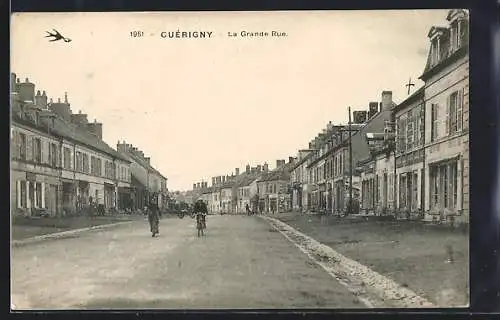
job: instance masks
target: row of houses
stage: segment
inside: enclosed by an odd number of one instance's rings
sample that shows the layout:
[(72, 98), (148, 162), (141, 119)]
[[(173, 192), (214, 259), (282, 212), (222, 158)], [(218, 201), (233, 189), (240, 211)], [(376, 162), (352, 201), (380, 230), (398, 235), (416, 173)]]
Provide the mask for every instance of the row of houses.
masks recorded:
[(66, 93), (63, 102), (60, 98), (55, 102), (48, 100), (46, 92), (35, 91), (35, 84), (30, 82), (27, 77), (22, 83), (15, 73), (11, 73), (11, 129), (10, 133), (11, 145), (11, 212), (15, 215), (29, 216), (42, 214), (56, 216), (83, 213), (94, 205), (106, 212), (112, 210), (132, 210), (142, 208), (150, 192), (158, 194), (159, 206), (164, 207), (167, 191), (167, 178), (150, 165), (150, 158), (144, 156), (144, 153), (132, 145), (118, 142), (116, 151), (102, 140), (103, 124), (96, 121), (89, 123), (87, 114), (73, 113)]
[[(467, 223), (469, 214), (469, 96), (468, 15), (465, 10), (451, 9), (446, 18), (448, 25), (444, 27), (432, 27), (429, 32), (430, 47), (426, 64), (420, 78), (425, 84), (399, 104), (393, 103), (391, 91), (383, 91), (380, 102), (369, 102), (369, 111), (354, 111), (351, 125), (334, 126), (330, 123), (309, 145), (308, 149), (299, 151), (292, 173), (294, 208), (312, 210), (319, 208), (331, 213), (348, 211), (354, 213), (374, 215), (392, 215), (408, 218), (416, 217), (434, 221), (452, 220)], [(358, 204), (357, 210), (348, 208), (349, 198)]]
[(425, 84), (400, 103), (394, 103), (391, 91), (383, 91), (379, 101), (368, 102), (368, 110), (356, 110), (350, 114), (347, 125), (329, 123), (309, 144), (307, 148), (302, 149), (286, 163), (280, 161), (272, 172), (265, 165), (247, 169), (245, 173), (212, 178), (212, 186), (196, 184), (193, 189), (199, 192), (194, 194), (208, 203), (212, 212), (243, 212), (247, 204), (255, 210), (266, 212), (276, 210), (321, 211), (332, 214), (391, 215), (404, 218), (417, 218), (437, 221), (452, 220), (467, 223), (469, 215), (469, 100), (468, 14), (465, 10), (453, 9), (448, 12), (445, 27), (432, 27), (427, 35), (430, 43), (427, 61), (420, 78)]
[(252, 167), (248, 163), (244, 172), (240, 173), (239, 168), (229, 175), (212, 177), (212, 183), (209, 188), (208, 182), (197, 183), (193, 185), (193, 198), (205, 201), (211, 213), (245, 213), (248, 209), (258, 213), (270, 212), (287, 211), (291, 209), (291, 201), (289, 189), (290, 183), (290, 168), (294, 159), (289, 156), (289, 161), (281, 160), (276, 160), (276, 167), (272, 170), (269, 169), (269, 165), (266, 163)]

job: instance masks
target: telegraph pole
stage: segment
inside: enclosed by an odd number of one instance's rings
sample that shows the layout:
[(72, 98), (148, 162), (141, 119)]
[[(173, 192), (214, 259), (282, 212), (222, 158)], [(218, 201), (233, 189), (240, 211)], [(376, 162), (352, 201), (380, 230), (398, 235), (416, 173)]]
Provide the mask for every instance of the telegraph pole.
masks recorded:
[(352, 168), (352, 140), (351, 119), (351, 107), (348, 107), (349, 117), (348, 127), (349, 133), (349, 174), (350, 172), (349, 179), (349, 204), (348, 202), (349, 208), (349, 212), (347, 213), (351, 214), (352, 212), (353, 202), (352, 204), (353, 198), (353, 192), (352, 187), (353, 189), (352, 182), (353, 175)]

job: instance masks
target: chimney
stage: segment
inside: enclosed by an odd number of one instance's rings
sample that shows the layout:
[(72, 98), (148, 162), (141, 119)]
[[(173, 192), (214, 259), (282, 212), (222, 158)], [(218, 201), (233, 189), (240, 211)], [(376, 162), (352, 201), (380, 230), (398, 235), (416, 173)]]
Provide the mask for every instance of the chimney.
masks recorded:
[(327, 131), (331, 131), (333, 128), (333, 126), (332, 121), (329, 121), (327, 125)]
[(266, 161), (263, 166), (263, 170), (264, 172), (268, 172), (269, 171), (269, 167)]
[(376, 114), (379, 112), (379, 104), (376, 102), (369, 102), (369, 108), (368, 115), (368, 119), (370, 119)]
[(123, 143), (120, 143), (120, 141), (118, 141), (117, 146), (117, 150), (121, 152), (126, 152), (124, 153), (128, 152), (131, 145), (126, 143), (124, 140)]
[(42, 91), (41, 100), (41, 104), (42, 104), (44, 109), (47, 108), (48, 102), (48, 97), (47, 99), (46, 91), (44, 90)]
[(257, 165), (257, 172), (261, 172), (262, 170), (262, 166), (261, 165)]
[(197, 185), (197, 189), (200, 189), (200, 182), (198, 182)]
[(222, 177), (222, 183), (225, 183), (225, 178), (227, 177), (223, 176)]
[(280, 167), (281, 163), (281, 160), (276, 160), (276, 168)]
[(150, 163), (150, 157), (145, 157), (145, 161), (146, 160), (149, 165)]
[(37, 90), (37, 92), (34, 98), (34, 102), (36, 106), (43, 108), (43, 106), (41, 104), (41, 95), (40, 90)]
[(235, 175), (238, 176), (239, 174), (239, 168), (235, 168)]
[(71, 122), (71, 110), (69, 105), (60, 101), (59, 97), (58, 100), (55, 104), (50, 98), (49, 108), (50, 110), (68, 122)]
[(16, 83), (17, 75), (15, 73), (11, 73), (10, 84), (10, 92), (18, 92), (17, 90)]
[(193, 190), (196, 190), (196, 183), (194, 183), (193, 186)]
[(72, 114), (70, 115), (72, 124), (73, 123), (82, 126), (86, 126), (88, 123), (87, 114), (82, 114), (80, 110), (78, 114)]
[(292, 163), (294, 161), (294, 157), (291, 157), (290, 155), (289, 159), (289, 163)]
[(249, 164), (247, 164), (246, 167), (246, 173), (250, 173), (250, 169), (251, 169)]
[(382, 111), (390, 110), (392, 107), (392, 102), (393, 104), (392, 97), (392, 91), (383, 91), (382, 94), (381, 105), (382, 103), (381, 110)]
[(26, 77), (25, 82), (21, 83), (17, 82), (17, 89), (19, 96), (19, 100), (24, 101), (35, 102), (35, 85), (29, 81), (28, 77), (27, 79)]
[(212, 182), (212, 186), (216, 185), (215, 184), (215, 177), (213, 177), (211, 178)]
[(354, 124), (361, 124), (366, 122), (368, 113), (366, 110), (362, 110), (364, 111), (353, 111), (353, 120)]
[[(88, 123), (86, 124), (88, 131), (89, 131), (101, 140), (102, 140), (102, 123), (98, 123), (95, 119), (93, 123)], [(136, 149), (135, 147), (134, 149)]]

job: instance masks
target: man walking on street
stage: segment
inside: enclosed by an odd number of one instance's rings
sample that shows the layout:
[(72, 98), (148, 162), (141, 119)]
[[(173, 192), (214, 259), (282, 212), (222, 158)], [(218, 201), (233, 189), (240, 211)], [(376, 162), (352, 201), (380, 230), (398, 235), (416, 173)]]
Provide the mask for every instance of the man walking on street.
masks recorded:
[(152, 234), (152, 237), (155, 237), (158, 233), (159, 235), (159, 209), (157, 204), (155, 195), (153, 194), (150, 199), (148, 205), (148, 219), (150, 226), (150, 230)]

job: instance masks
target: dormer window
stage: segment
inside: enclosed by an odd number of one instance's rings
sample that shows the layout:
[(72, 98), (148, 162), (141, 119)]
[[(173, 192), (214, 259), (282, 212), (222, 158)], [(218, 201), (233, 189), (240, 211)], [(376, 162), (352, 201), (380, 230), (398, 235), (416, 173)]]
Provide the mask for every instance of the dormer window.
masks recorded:
[(450, 11), (446, 20), (450, 21), (450, 51), (453, 52), (468, 44), (468, 27), (467, 14), (465, 10), (459, 10), (455, 9)]
[(448, 47), (449, 35), (447, 29), (442, 27), (432, 27), (428, 35), (431, 41), (431, 45), (430, 60), (431, 66), (438, 64), (442, 60), (446, 58), (448, 53)]
[(450, 30), (451, 36), (450, 50), (453, 52), (467, 45), (468, 41), (468, 24), (467, 20), (463, 19), (458, 19), (451, 22)]
[(459, 31), (460, 25), (458, 20), (456, 20), (451, 23), (450, 30), (451, 37), (450, 38), (450, 46), (451, 51), (453, 51), (457, 50), (460, 46), (460, 35)]
[(438, 39), (437, 37), (433, 39), (431, 43), (431, 65), (436, 65), (439, 60), (439, 37)]

